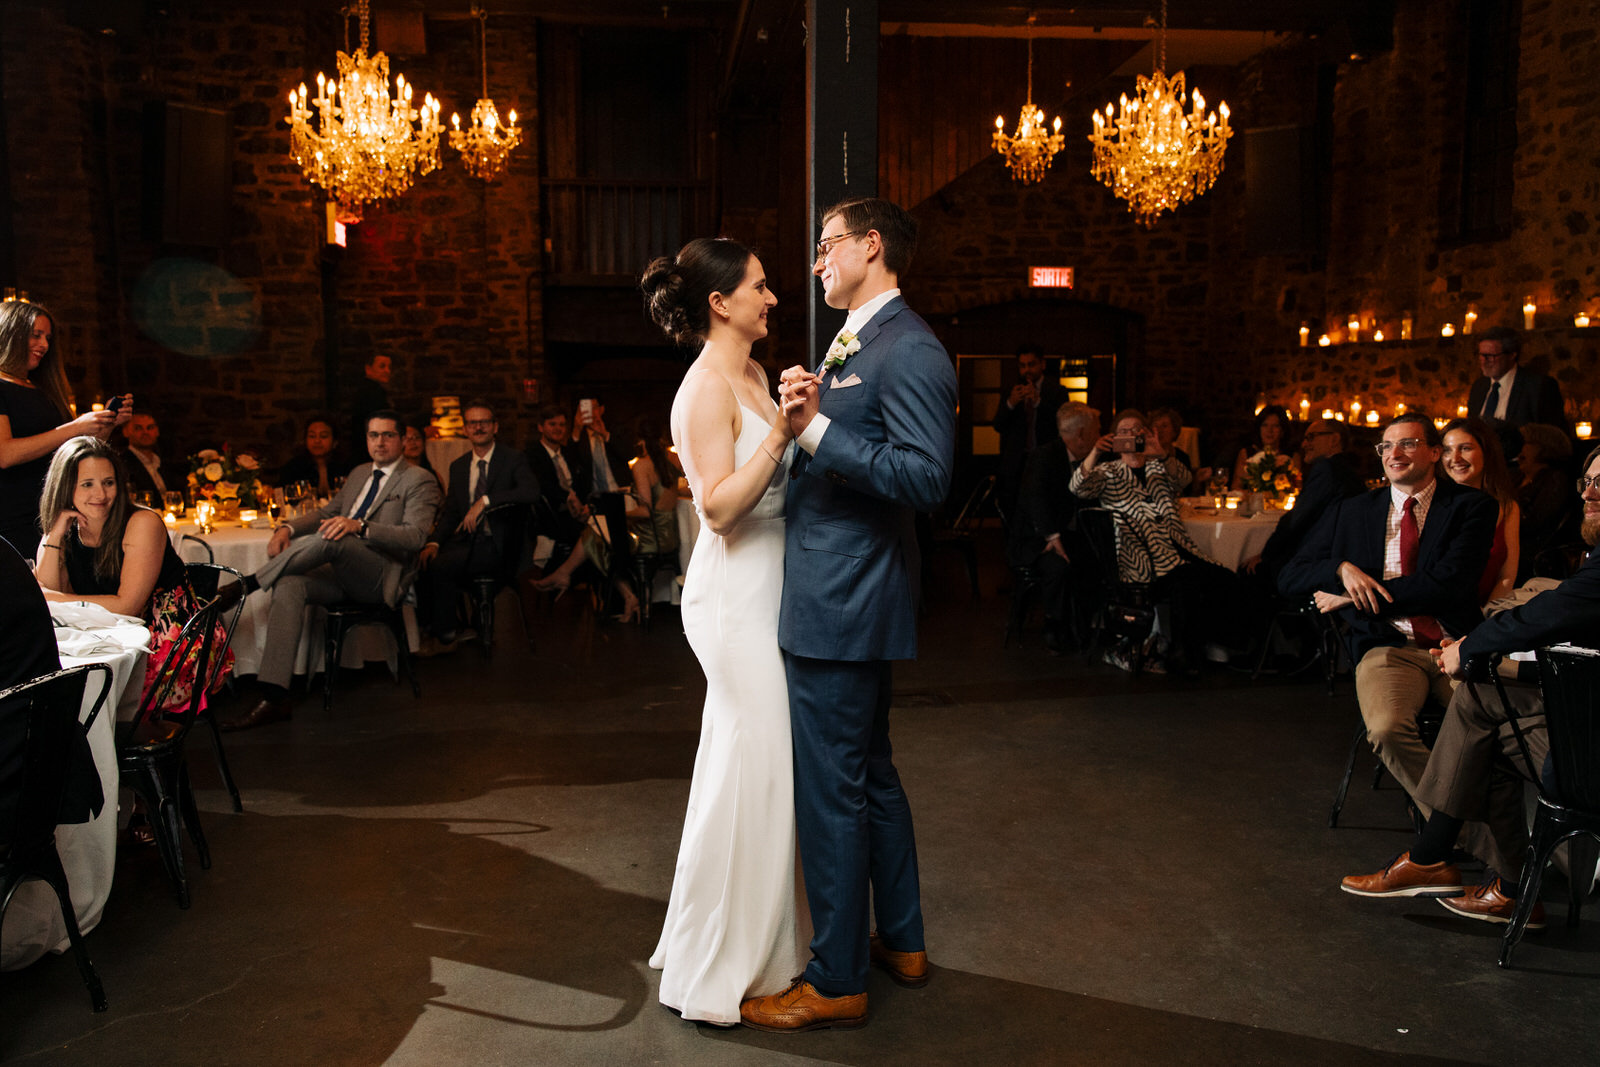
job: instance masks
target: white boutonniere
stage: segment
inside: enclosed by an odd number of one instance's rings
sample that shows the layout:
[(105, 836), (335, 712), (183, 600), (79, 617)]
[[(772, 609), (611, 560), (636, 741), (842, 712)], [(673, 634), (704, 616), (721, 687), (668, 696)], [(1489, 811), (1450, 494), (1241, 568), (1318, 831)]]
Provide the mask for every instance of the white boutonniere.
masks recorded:
[(842, 331), (833, 342), (827, 352), (821, 368), (824, 372), (843, 365), (848, 357), (859, 352), (861, 345), (856, 335), (849, 331)]

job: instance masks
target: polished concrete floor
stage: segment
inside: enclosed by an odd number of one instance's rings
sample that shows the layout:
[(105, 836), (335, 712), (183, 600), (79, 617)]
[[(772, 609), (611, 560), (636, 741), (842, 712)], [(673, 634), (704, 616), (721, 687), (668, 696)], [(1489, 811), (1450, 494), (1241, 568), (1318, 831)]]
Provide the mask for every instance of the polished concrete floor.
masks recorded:
[[(1522, 945), (1513, 971), (1496, 969), (1497, 928), (1455, 920), (1433, 901), (1365, 901), (1337, 891), (1340, 875), (1377, 868), (1408, 841), (1399, 793), (1359, 777), (1340, 830), (1326, 828), (1327, 808), (1355, 719), (1348, 685), (1332, 700), (1313, 679), (1260, 681), (1222, 671), (1191, 681), (1129, 677), (1079, 657), (1051, 658), (1032, 642), (1001, 649), (1003, 606), (992, 581), (978, 604), (948, 592), (931, 604), (921, 660), (898, 671), (895, 752), (916, 812), (933, 982), (918, 992), (870, 978), (870, 1024), (861, 1031), (784, 1036), (694, 1026), (660, 1008), (648, 959), (663, 917), (696, 742), (703, 683), (672, 613), (660, 612), (652, 632), (596, 622), (569, 596), (532, 620), (537, 649), (528, 652), (514, 611), (505, 613), (491, 662), (473, 646), (421, 665), (423, 698), (415, 700), (377, 665), (348, 675), (333, 714), (308, 700), (293, 721), (227, 739), (247, 810), (230, 812), (202, 737), (190, 747), (214, 867), (193, 873), (193, 908), (175, 907), (153, 851), (124, 848), (104, 922), (86, 939), (110, 998), (110, 1012), (93, 1015), (69, 954), (0, 978), (0, 1060), (33, 1064), (877, 1064), (1593, 1063), (1600, 943), (1594, 919), (1568, 930), (1558, 874), (1547, 888), (1552, 928)], [(949, 590), (963, 581), (940, 564), (935, 584)]]

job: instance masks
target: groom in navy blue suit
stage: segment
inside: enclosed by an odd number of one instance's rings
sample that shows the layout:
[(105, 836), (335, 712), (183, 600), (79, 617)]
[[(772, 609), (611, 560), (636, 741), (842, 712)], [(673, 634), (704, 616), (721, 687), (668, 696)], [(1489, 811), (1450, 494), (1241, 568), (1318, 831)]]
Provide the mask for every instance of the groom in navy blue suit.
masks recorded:
[(740, 1011), (746, 1025), (776, 1032), (858, 1026), (866, 1020), (866, 975), (870, 959), (903, 985), (920, 986), (928, 980), (914, 836), (909, 806), (893, 762), (888, 730), (892, 661), (916, 656), (915, 513), (934, 510), (948, 493), (954, 453), (956, 378), (951, 360), (926, 324), (901, 298), (897, 283), (915, 252), (917, 224), (905, 211), (884, 199), (859, 199), (843, 202), (826, 211), (813, 271), (822, 279), (828, 305), (850, 312), (817, 375), (796, 367), (784, 372), (780, 396), (800, 447), (787, 500), (786, 559), (779, 631), (788, 680), (794, 748), (797, 831), (814, 933), (811, 960), (800, 980), (784, 992), (747, 1001)]

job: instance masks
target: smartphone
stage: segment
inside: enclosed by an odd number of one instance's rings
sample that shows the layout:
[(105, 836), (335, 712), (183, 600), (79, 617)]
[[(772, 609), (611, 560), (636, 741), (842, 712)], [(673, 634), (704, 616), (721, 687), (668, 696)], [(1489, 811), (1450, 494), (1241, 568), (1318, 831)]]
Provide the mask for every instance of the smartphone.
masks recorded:
[(124, 395), (119, 394), (109, 398), (104, 406), (107, 411), (114, 413), (118, 412), (123, 404), (125, 399)]
[(591, 398), (580, 399), (579, 406), (579, 423), (586, 426), (592, 424), (594, 416), (595, 400)]
[(1117, 434), (1112, 437), (1112, 451), (1119, 454), (1140, 453), (1145, 451), (1146, 443), (1144, 434)]

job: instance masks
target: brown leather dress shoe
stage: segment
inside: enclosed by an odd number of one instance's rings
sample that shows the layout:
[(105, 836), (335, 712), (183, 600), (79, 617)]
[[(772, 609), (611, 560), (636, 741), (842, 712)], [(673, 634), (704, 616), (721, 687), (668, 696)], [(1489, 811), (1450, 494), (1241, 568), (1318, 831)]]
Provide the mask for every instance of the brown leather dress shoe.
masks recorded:
[(926, 951), (904, 952), (889, 949), (876, 932), (870, 936), (869, 946), (871, 962), (886, 971), (896, 983), (909, 988), (921, 988), (927, 984), (930, 976)]
[[(1517, 905), (1517, 899), (1501, 892), (1501, 880), (1496, 878), (1487, 884), (1467, 889), (1463, 895), (1457, 898), (1439, 901), (1442, 905), (1454, 913), (1463, 917), (1500, 924), (1508, 924), (1511, 920)], [(1530, 931), (1542, 930), (1546, 925), (1545, 913), (1541, 903), (1535, 901), (1526, 929)]]
[(232, 732), (254, 728), (280, 721), (287, 721), (293, 718), (290, 705), (287, 701), (277, 702), (263, 699), (247, 713), (236, 718), (220, 722), (219, 727), (224, 732)]
[(1341, 883), (1341, 889), (1345, 892), (1368, 897), (1458, 897), (1462, 891), (1462, 881), (1458, 869), (1444, 861), (1423, 865), (1412, 862), (1408, 852), (1402, 852), (1381, 871), (1370, 875), (1346, 876)]
[(741, 1004), (740, 1013), (743, 1024), (754, 1029), (771, 1032), (798, 1032), (830, 1028), (849, 1029), (864, 1026), (867, 1020), (867, 995), (863, 993), (839, 997), (825, 997), (803, 979), (798, 979), (789, 988), (779, 993), (747, 1000)]

